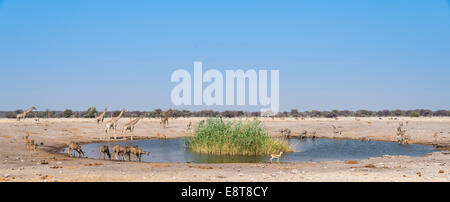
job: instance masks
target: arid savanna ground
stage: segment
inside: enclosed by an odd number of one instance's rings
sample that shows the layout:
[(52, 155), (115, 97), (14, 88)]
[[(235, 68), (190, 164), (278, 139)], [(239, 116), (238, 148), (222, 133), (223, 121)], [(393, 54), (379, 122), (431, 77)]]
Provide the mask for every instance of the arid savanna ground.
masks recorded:
[[(296, 119), (292, 118), (282, 119), (260, 118), (271, 135), (278, 136), (282, 128), (288, 128), (297, 136), (303, 131), (316, 131), (316, 136), (320, 138), (335, 138), (358, 139), (369, 137), (373, 140), (388, 141), (396, 141), (396, 132), (400, 122), (404, 123), (412, 142), (418, 144), (437, 145), (443, 150), (421, 157), (395, 156), (387, 156), (356, 161), (313, 162), (272, 164), (268, 163), (248, 164), (199, 164), (177, 163), (142, 163), (113, 161), (79, 158), (71, 158), (61, 152), (70, 141), (85, 143), (106, 141), (103, 127), (98, 127), (94, 119), (42, 119), (38, 122), (32, 119), (18, 122), (14, 119), (0, 119), (0, 181), (36, 181), (40, 182), (83, 181), (121, 181), (166, 182), (176, 181), (227, 182), (259, 182), (263, 181), (290, 182), (316, 181), (320, 182), (371, 181), (437, 181), (450, 182), (450, 154), (447, 150), (450, 143), (450, 118), (408, 118), (400, 117), (396, 120), (387, 118), (359, 118), (350, 117), (337, 119), (317, 118)], [(190, 135), (185, 128), (191, 120), (195, 124), (204, 119), (198, 118), (170, 119), (168, 128), (164, 129), (159, 126), (160, 119), (145, 119), (137, 124), (134, 133), (135, 137), (144, 139), (160, 137), (164, 135), (168, 138), (178, 138)], [(23, 140), (26, 133), (30, 133), (30, 138), (40, 145), (36, 153), (28, 151)], [(344, 132), (340, 135), (333, 132), (332, 124)], [(131, 119), (124, 118), (119, 121), (119, 128)]]

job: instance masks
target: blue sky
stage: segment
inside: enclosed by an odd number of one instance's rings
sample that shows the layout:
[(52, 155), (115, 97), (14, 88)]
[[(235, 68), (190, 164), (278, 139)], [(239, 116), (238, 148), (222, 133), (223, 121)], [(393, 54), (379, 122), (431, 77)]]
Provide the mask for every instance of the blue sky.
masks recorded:
[[(450, 109), (450, 4), (448, 0), (350, 0), (272, 1), (262, 0), (198, 1), (90, 0), (67, 1), (55, 0), (0, 0), (0, 110), (16, 110), (34, 105), (40, 109), (62, 109), (84, 110), (91, 106), (110, 109), (147, 110), (172, 108), (198, 110), (203, 109), (231, 109), (218, 107), (174, 107), (170, 101), (170, 92), (176, 84), (169, 82), (173, 71), (181, 68), (193, 71), (193, 61), (202, 61), (205, 69), (280, 69), (280, 105), (282, 111), (296, 108), (300, 110), (367, 109), (371, 110), (392, 109)], [(255, 110), (260, 108), (237, 107), (232, 109)]]

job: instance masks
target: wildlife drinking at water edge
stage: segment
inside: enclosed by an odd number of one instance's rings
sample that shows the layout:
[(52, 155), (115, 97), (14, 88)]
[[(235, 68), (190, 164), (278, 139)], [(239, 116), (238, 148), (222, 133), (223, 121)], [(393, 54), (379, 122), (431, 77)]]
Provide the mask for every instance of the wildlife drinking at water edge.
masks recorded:
[[(351, 1), (347, 0), (301, 1), (126, 1), (24, 1), (0, 0), (0, 95), (0, 182), (102, 182), (106, 181), (143, 182), (356, 182), (367, 181), (450, 182), (450, 96), (449, 91), (450, 59), (449, 1)], [(226, 189), (217, 189), (213, 196), (218, 197)], [(191, 191), (203, 188), (191, 186), (186, 195)], [(274, 189), (269, 188), (267, 193), (270, 198)]]

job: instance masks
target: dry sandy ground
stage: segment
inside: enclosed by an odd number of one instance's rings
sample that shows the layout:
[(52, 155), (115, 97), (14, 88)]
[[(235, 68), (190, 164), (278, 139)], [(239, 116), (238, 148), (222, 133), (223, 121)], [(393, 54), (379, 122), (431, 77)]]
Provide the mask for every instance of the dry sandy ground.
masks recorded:
[[(358, 120), (351, 118), (327, 119), (297, 119), (262, 119), (266, 127), (273, 136), (277, 136), (282, 128), (289, 128), (296, 135), (305, 130), (311, 131), (316, 130), (318, 137), (357, 139), (369, 137), (373, 140), (396, 141), (396, 129), (400, 122), (409, 123), (405, 126), (414, 143), (423, 144), (437, 144), (445, 147), (443, 151), (433, 153), (422, 157), (388, 156), (357, 161), (346, 161), (268, 164), (270, 163), (250, 164), (199, 164), (177, 163), (137, 163), (75, 158), (70, 158), (65, 154), (58, 153), (71, 141), (86, 143), (100, 141), (105, 138), (103, 129), (98, 127), (93, 119), (41, 119), (39, 123), (31, 119), (20, 122), (9, 119), (0, 119), (0, 181), (44, 181), (48, 182), (65, 181), (137, 181), (164, 182), (177, 181), (226, 182), (230, 181), (237, 182), (273, 182), (294, 182), (313, 181), (317, 182), (338, 181), (435, 181), (450, 182), (450, 152), (445, 150), (450, 144), (450, 118), (401, 118), (395, 120), (372, 118), (362, 118)], [(145, 119), (137, 124), (134, 134), (137, 138), (156, 138), (160, 135), (165, 135), (169, 138), (183, 137), (190, 134), (186, 130), (186, 126), (190, 120), (195, 124), (202, 119), (184, 119), (170, 120), (170, 127), (161, 130), (158, 119)], [(38, 153), (28, 152), (22, 139), (26, 132), (30, 134), (30, 138), (43, 145), (38, 147)], [(332, 124), (344, 131), (342, 135), (334, 134)], [(119, 128), (131, 119), (125, 118), (120, 121)]]

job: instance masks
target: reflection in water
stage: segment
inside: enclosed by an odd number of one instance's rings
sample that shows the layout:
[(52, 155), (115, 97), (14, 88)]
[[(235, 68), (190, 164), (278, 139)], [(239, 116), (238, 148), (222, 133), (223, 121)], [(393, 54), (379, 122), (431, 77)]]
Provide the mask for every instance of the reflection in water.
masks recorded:
[[(357, 140), (315, 139), (317, 140), (306, 139), (302, 140), (292, 139), (288, 141), (294, 148), (296, 152), (284, 154), (279, 161), (284, 162), (330, 161), (337, 160), (358, 160), (373, 157), (379, 157), (385, 155), (397, 155), (420, 156), (434, 151), (433, 146), (411, 145), (401, 145), (391, 142), (383, 142), (379, 141), (365, 142)], [(185, 148), (184, 139), (172, 139), (170, 140), (148, 140), (132, 141), (112, 143), (107, 143), (112, 149), (116, 144), (129, 146), (136, 145), (145, 151), (150, 152), (150, 156), (143, 156), (143, 161), (148, 162), (183, 162), (206, 163), (250, 163), (269, 162), (270, 156), (229, 156), (207, 155), (197, 154), (192, 152)], [(98, 158), (99, 150), (99, 146), (104, 144), (91, 144), (81, 146), (89, 158)]]

